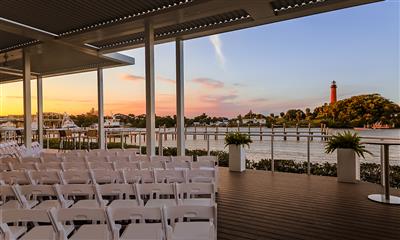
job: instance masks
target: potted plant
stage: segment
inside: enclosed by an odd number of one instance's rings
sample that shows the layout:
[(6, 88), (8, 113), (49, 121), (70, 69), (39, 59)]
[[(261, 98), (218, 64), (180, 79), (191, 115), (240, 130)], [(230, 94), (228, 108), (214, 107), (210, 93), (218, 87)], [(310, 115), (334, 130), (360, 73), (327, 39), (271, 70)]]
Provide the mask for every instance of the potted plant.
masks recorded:
[(364, 153), (372, 154), (361, 144), (361, 140), (357, 133), (351, 133), (350, 131), (346, 131), (333, 136), (327, 141), (325, 148), (325, 153), (331, 153), (337, 150), (337, 179), (339, 182), (352, 183), (357, 183), (360, 179), (360, 163), (359, 158), (356, 158), (356, 154), (359, 157), (365, 158)]
[(250, 146), (249, 144), (253, 142), (247, 134), (242, 134), (239, 132), (235, 132), (233, 133), (228, 133), (225, 138), (225, 147), (229, 145), (229, 167), (230, 171), (236, 171), (241, 172), (245, 170), (245, 156), (244, 145)]

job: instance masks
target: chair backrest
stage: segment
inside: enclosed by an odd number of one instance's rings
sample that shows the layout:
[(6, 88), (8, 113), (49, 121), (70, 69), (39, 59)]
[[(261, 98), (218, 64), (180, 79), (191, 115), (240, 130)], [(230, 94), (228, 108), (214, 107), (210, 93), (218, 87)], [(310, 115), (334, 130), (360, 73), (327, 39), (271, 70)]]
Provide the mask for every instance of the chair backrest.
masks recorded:
[(63, 201), (66, 199), (74, 199), (77, 197), (85, 197), (88, 199), (95, 199), (97, 202), (99, 206), (103, 206), (104, 204), (100, 195), (99, 194), (98, 189), (92, 184), (71, 184), (63, 185), (55, 184), (54, 187), (60, 199)]
[(63, 166), (62, 166), (61, 162), (57, 162), (53, 161), (55, 162), (46, 162), (37, 164), (37, 169), (40, 170), (63, 170)]
[(155, 179), (156, 183), (173, 183), (177, 182), (179, 183), (183, 183), (187, 182), (187, 178), (186, 174), (187, 170), (174, 170), (168, 169), (170, 170), (154, 170)]
[(194, 169), (206, 169), (211, 170), (216, 168), (218, 166), (216, 166), (214, 161), (212, 160), (203, 160), (199, 161), (193, 162), (191, 164), (191, 168)]
[(171, 161), (171, 156), (151, 156), (151, 161), (160, 161), (167, 162)]
[(133, 170), (139, 170), (140, 166), (140, 164), (139, 162), (117, 161), (115, 162), (114, 163), (115, 169), (118, 170), (126, 169)]
[(40, 171), (27, 171), (28, 176), (31, 181), (31, 184), (53, 184), (62, 183), (62, 179), (60, 179), (60, 172), (56, 170), (42, 170)]
[(120, 199), (129, 199), (131, 195), (132, 196), (135, 196), (136, 199), (136, 194), (135, 185), (131, 184), (119, 183), (114, 183), (112, 184), (104, 184), (100, 185), (96, 184), (95, 187), (98, 188), (99, 193), (103, 196), (116, 196)]
[(17, 162), (13, 162), (15, 163), (9, 163), (11, 169), (14, 170), (22, 171), (25, 170), (37, 170), (37, 163), (29, 162), (23, 163)]
[[(27, 225), (27, 223), (32, 222), (35, 226), (39, 223), (51, 223), (51, 221), (47, 210), (27, 209), (5, 209), (1, 211), (0, 226), (0, 239), (10, 239), (16, 239), (19, 237), (7, 223), (12, 223), (13, 225), (18, 224)], [(5, 238), (2, 238), (2, 234)]]
[(122, 173), (119, 171), (115, 171), (111, 169), (93, 169), (95, 170), (90, 170), (92, 181), (94, 183), (102, 184), (109, 183), (123, 183), (124, 181), (124, 179)]
[(88, 169), (87, 163), (85, 162), (62, 162), (61, 164), (63, 171), (76, 170), (81, 170)]
[(155, 169), (162, 170), (160, 169), (165, 169), (165, 162), (163, 161), (140, 161), (139, 163), (140, 169), (144, 170), (145, 169), (150, 170)]
[(162, 209), (160, 208), (148, 208), (140, 207), (118, 208), (112, 208), (108, 207), (106, 210), (109, 218), (110, 223), (114, 223), (116, 221), (130, 220), (133, 223), (139, 222), (140, 223), (145, 223), (147, 219), (148, 220), (153, 220), (151, 221), (157, 220), (162, 221), (163, 217), (162, 216)]
[(190, 169), (191, 163), (192, 162), (176, 160), (174, 161), (165, 163), (165, 167), (167, 170), (170, 169), (180, 170), (185, 169)]
[(88, 163), (89, 170), (90, 169), (94, 170), (97, 169), (110, 170), (114, 170), (114, 163), (110, 162), (92, 162), (94, 161)]
[(84, 221), (90, 221), (92, 225), (96, 222), (103, 223), (108, 221), (105, 210), (104, 208), (61, 208), (57, 209), (53, 208), (49, 210), (49, 215), (55, 228), (56, 228), (59, 235), (58, 239), (62, 239), (64, 240), (68, 239), (66, 234), (65, 225), (74, 225), (74, 221), (80, 221), (81, 224), (83, 220)]
[(136, 183), (140, 182), (141, 183), (154, 183), (155, 181), (154, 175), (154, 171), (150, 170), (137, 170), (123, 169), (122, 172), (125, 184), (126, 183)]
[(147, 199), (151, 199), (170, 198), (177, 199), (176, 196), (176, 192), (174, 184), (156, 183), (151, 183), (149, 184), (136, 184), (137, 197), (138, 196), (139, 197), (140, 205), (144, 206), (143, 201), (143, 200)]
[(9, 171), (7, 172), (1, 172), (0, 175), (0, 180), (4, 181), (4, 183), (9, 184), (30, 184), (31, 182), (31, 181), (25, 171)]
[(215, 202), (215, 187), (214, 183), (181, 183), (183, 184), (178, 184), (176, 185), (176, 189), (177, 195), (179, 199), (184, 199), (195, 198), (201, 195), (201, 198), (204, 198), (204, 195), (206, 195)]
[(215, 156), (198, 156), (197, 155), (196, 160), (200, 162), (201, 161), (215, 161), (213, 162), (218, 163), (218, 158)]
[(171, 157), (172, 161), (183, 161), (192, 162), (193, 160), (193, 156), (173, 156)]
[(39, 197), (57, 197), (60, 201), (60, 202), (64, 200), (62, 196), (60, 196), (52, 185), (22, 185), (20, 186), (18, 185), (14, 187), (18, 190), (18, 193), (22, 195), (27, 199), (34, 200), (36, 200), (38, 196)]
[(131, 160), (134, 161), (150, 161), (150, 157), (145, 155), (135, 155), (137, 156), (132, 156)]
[(197, 169), (192, 169), (187, 171), (187, 178), (189, 182), (209, 182), (209, 183), (217, 181), (216, 180), (216, 170)]
[(216, 225), (217, 216), (217, 212), (216, 205), (210, 206), (186, 206), (182, 205), (184, 206), (172, 206), (164, 208), (164, 213), (166, 218), (171, 221), (172, 225), (177, 221), (182, 221), (185, 219), (189, 221), (192, 220), (207, 220), (213, 223)]
[(60, 177), (64, 184), (86, 184), (91, 182), (92, 181), (92, 177), (89, 171), (87, 170), (69, 170), (61, 172), (60, 173)]

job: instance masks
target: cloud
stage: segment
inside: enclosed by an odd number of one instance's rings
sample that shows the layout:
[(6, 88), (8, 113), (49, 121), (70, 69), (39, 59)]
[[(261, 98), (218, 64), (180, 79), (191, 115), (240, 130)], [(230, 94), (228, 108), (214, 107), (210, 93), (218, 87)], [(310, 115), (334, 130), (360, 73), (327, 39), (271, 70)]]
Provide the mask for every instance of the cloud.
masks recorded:
[(233, 86), (238, 87), (245, 87), (248, 85), (241, 83), (234, 83)]
[(225, 87), (224, 86), (224, 83), (220, 81), (208, 78), (196, 78), (191, 80), (193, 81), (191, 82), (197, 83), (203, 86), (204, 87), (212, 89), (221, 88)]
[(250, 99), (249, 102), (258, 103), (259, 103), (262, 102), (260, 103), (266, 102), (269, 100), (266, 98), (252, 98), (254, 99)]
[(217, 103), (221, 103), (236, 99), (237, 97), (238, 99), (238, 95), (234, 94), (230, 94), (226, 95), (205, 95), (200, 97), (201, 100), (208, 102)]
[(144, 81), (144, 77), (142, 76), (135, 75), (129, 74), (122, 74), (119, 76), (121, 80), (127, 81), (131, 81), (138, 82)]
[(225, 57), (222, 51), (222, 42), (219, 36), (220, 35), (213, 35), (208, 37), (210, 38), (209, 39), (214, 48), (216, 54), (219, 62), (223, 68), (225, 65)]
[[(144, 76), (141, 76), (129, 74), (122, 74), (119, 76), (121, 80), (128, 81), (141, 82), (145, 80)], [(156, 80), (159, 81), (170, 84), (175, 84), (175, 80), (174, 79), (170, 79), (162, 76), (156, 76)]]
[(161, 76), (157, 76), (156, 79), (159, 81), (164, 82), (170, 84), (175, 84), (176, 81), (173, 79), (166, 78)]

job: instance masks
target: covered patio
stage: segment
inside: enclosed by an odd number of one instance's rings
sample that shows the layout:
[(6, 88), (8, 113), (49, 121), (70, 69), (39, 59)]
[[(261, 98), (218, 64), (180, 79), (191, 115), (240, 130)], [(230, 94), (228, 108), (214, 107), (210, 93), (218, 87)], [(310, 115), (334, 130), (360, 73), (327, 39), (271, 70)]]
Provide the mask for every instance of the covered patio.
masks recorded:
[[(145, 47), (146, 114), (146, 151), (148, 156), (154, 156), (156, 147), (154, 45), (174, 41), (176, 48), (176, 87), (177, 155), (185, 156), (184, 118), (185, 114), (184, 91), (184, 44), (185, 40), (227, 32), (370, 3), (378, 0), (193, 0), (145, 0), (117, 2), (104, 0), (94, 2), (89, 0), (77, 1), (51, 1), (45, 5), (38, 4), (33, 0), (1, 2), (0, 7), (0, 84), (16, 81), (23, 81), (24, 115), (24, 144), (29, 149), (32, 143), (31, 114), (31, 80), (37, 80), (39, 144), (43, 144), (43, 82), (46, 77), (89, 71), (97, 71), (98, 123), (98, 141), (100, 149), (105, 149), (104, 104), (103, 70), (107, 68), (133, 65), (136, 59), (117, 53), (124, 50)], [(400, 207), (374, 203), (366, 198), (369, 194), (381, 192), (381, 185), (367, 183), (351, 184), (337, 183), (336, 178), (251, 170), (235, 174), (222, 166), (219, 170), (218, 211), (218, 239), (400, 239)], [(393, 194), (400, 195), (400, 190), (392, 190)]]
[(190, 39), (272, 23), (379, 1), (377, 0), (269, 0), (265, 1), (253, 0), (166, 0), (118, 2), (100, 1), (93, 2), (88, 0), (76, 2), (52, 1), (45, 4), (38, 4), (33, 0), (20, 2), (12, 1), (2, 2), (0, 12), (0, 84), (15, 81), (23, 81), (24, 95), (24, 143), (29, 148), (32, 142), (30, 80), (37, 79), (38, 125), (38, 138), (41, 146), (43, 142), (43, 96), (42, 79), (46, 77), (97, 70), (98, 112), (98, 142), (101, 149), (105, 149), (104, 112), (104, 103), (103, 72), (104, 68), (134, 64), (134, 59), (117, 53), (124, 50), (145, 47), (146, 117), (146, 143), (147, 153), (150, 157), (155, 154), (156, 139), (155, 124), (155, 91), (154, 44), (176, 41), (176, 83), (177, 155), (185, 155), (184, 118), (184, 41)]

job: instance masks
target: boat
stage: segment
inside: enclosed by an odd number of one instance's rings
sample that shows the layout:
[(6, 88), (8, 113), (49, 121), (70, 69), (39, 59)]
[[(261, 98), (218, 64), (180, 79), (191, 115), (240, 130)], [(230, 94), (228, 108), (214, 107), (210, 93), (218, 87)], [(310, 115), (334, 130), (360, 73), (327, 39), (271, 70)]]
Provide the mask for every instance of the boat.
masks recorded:
[(392, 129), (395, 127), (388, 125), (390, 124), (382, 124), (382, 122), (378, 121), (380, 122), (377, 122), (370, 126), (369, 124), (365, 125), (363, 126), (365, 127), (355, 127), (354, 130), (362, 131), (363, 130), (381, 129)]
[(120, 119), (117, 119), (114, 114), (111, 113), (111, 118), (109, 118), (105, 119), (104, 126), (106, 128), (121, 128), (122, 126), (121, 121), (120, 123)]
[(61, 124), (61, 128), (66, 129), (80, 128), (73, 122), (73, 121), (66, 112), (65, 114), (64, 112), (63, 118)]

